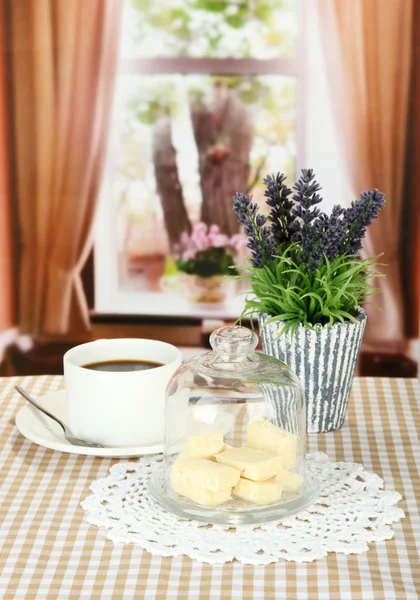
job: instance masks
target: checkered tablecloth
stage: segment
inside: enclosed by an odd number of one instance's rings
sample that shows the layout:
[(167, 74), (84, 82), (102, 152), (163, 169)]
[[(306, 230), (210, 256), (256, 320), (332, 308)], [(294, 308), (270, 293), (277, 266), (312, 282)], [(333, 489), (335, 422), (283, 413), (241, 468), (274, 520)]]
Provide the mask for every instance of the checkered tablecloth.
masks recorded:
[(307, 564), (281, 562), (264, 567), (245, 566), (236, 562), (220, 566), (208, 566), (183, 557), (169, 558), (155, 557), (133, 545), (116, 546), (105, 538), (105, 531), (86, 525), (80, 503), (89, 493), (89, 484), (97, 478), (105, 476), (114, 460), (64, 454), (46, 449), (29, 442), (16, 431), (14, 418), (23, 401), (13, 389), (16, 384), (21, 384), (36, 396), (62, 386), (62, 377), (43, 376), (0, 379), (1, 426), (0, 447), (0, 482), (0, 597), (8, 599), (29, 598), (51, 599), (100, 598), (222, 600), (239, 599), (331, 599), (415, 599), (420, 597), (420, 521), (419, 512), (420, 484), (418, 466), (420, 462), (420, 388), (418, 380), (360, 378), (355, 380), (347, 421), (343, 429), (334, 433), (308, 436), (308, 450), (326, 452), (332, 459), (357, 462), (380, 475), (388, 488), (398, 490), (404, 497), (399, 505), (406, 513), (406, 518), (394, 526), (395, 536), (392, 540), (372, 546), (367, 554), (346, 556), (332, 553), (325, 559)]

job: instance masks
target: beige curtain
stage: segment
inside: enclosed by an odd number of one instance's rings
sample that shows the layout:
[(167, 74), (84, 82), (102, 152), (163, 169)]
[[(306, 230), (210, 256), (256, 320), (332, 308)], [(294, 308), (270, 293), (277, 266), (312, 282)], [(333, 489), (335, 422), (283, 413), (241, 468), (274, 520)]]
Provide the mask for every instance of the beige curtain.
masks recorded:
[(20, 306), (19, 323), (23, 331), (37, 335), (76, 332), (89, 328), (89, 317), (80, 276), (81, 271), (92, 245), (92, 226), (103, 164), (116, 67), (121, 6), (121, 0), (10, 0), (9, 5), (11, 40), (11, 72), (13, 84), (13, 117), (15, 144), (16, 190), (21, 240), (21, 265), (19, 299)]
[(365, 339), (369, 345), (385, 350), (401, 350), (404, 346), (403, 307), (400, 262), (400, 231), (410, 79), (412, 52), (413, 0), (317, 0), (318, 15), (325, 52), (325, 58), (335, 113), (335, 120), (355, 197), (363, 190), (377, 187), (386, 193), (387, 204), (379, 219), (370, 229), (364, 245), (366, 254), (371, 255), (384, 252), (382, 261), (387, 264), (386, 279), (376, 279), (375, 284), (381, 287), (383, 294), (372, 299), (383, 311), (368, 306), (369, 316)]
[(9, 161), (9, 150), (7, 108), (6, 67), (6, 50), (4, 14), (0, 10), (0, 47), (1, 51), (0, 60), (0, 333), (11, 328), (14, 323), (13, 293), (14, 289), (13, 278), (13, 256), (11, 208), (10, 200)]
[[(407, 143), (407, 156), (402, 227), (402, 258), (406, 332), (407, 338), (416, 339), (420, 338), (420, 3), (416, 2), (414, 9), (413, 50), (412, 79), (410, 104), (408, 138)], [(420, 364), (420, 348), (418, 356)]]

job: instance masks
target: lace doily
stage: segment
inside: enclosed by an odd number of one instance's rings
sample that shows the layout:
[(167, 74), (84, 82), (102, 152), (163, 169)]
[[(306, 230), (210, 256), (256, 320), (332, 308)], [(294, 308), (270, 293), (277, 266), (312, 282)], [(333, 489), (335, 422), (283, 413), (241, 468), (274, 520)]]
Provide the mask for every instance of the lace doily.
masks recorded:
[(383, 490), (383, 480), (375, 474), (365, 471), (362, 465), (348, 462), (332, 462), (324, 453), (314, 453), (307, 456), (308, 467), (320, 479), (321, 489), (319, 500), (308, 509), (293, 517), (265, 524), (240, 526), (208, 525), (201, 522), (183, 519), (161, 509), (150, 496), (148, 490), (149, 476), (161, 461), (161, 457), (145, 457), (136, 462), (115, 464), (110, 470), (110, 475), (91, 484), (92, 494), (82, 504), (88, 523), (108, 529), (107, 538), (116, 543), (136, 543), (152, 554), (166, 557), (184, 555), (203, 562), (217, 564), (238, 560), (245, 564), (267, 564), (282, 559), (298, 562), (307, 562), (324, 557), (328, 552), (359, 554), (368, 550), (368, 544), (393, 538), (394, 533), (390, 525), (404, 517), (404, 511), (396, 506), (401, 498), (399, 492)]

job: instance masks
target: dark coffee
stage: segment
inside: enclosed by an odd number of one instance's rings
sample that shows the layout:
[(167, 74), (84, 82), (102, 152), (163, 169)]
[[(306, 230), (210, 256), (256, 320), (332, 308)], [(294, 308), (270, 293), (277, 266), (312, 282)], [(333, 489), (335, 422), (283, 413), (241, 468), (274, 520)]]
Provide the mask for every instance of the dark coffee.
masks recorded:
[(82, 365), (85, 368), (98, 371), (116, 372), (142, 371), (162, 366), (162, 363), (150, 361), (132, 360), (110, 360), (108, 361), (95, 362)]

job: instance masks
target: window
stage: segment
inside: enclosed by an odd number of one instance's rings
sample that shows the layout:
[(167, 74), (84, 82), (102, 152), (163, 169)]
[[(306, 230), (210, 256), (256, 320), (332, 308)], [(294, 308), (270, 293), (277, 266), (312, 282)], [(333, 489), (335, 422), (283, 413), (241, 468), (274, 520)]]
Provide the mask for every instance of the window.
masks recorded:
[(107, 172), (99, 212), (95, 248), (95, 276), (96, 308), (98, 312), (182, 316), (209, 316), (235, 318), (240, 314), (242, 302), (240, 296), (221, 306), (192, 306), (179, 294), (162, 286), (163, 276), (175, 269), (170, 250), (189, 222), (204, 221), (218, 224), (226, 234), (232, 235), (239, 229), (230, 205), (235, 191), (251, 191), (257, 200), (262, 201), (261, 177), (264, 173), (282, 171), (294, 178), (297, 160), (301, 157), (301, 133), (303, 129), (303, 112), (297, 110), (302, 87), (297, 0), (125, 0), (120, 61)]

